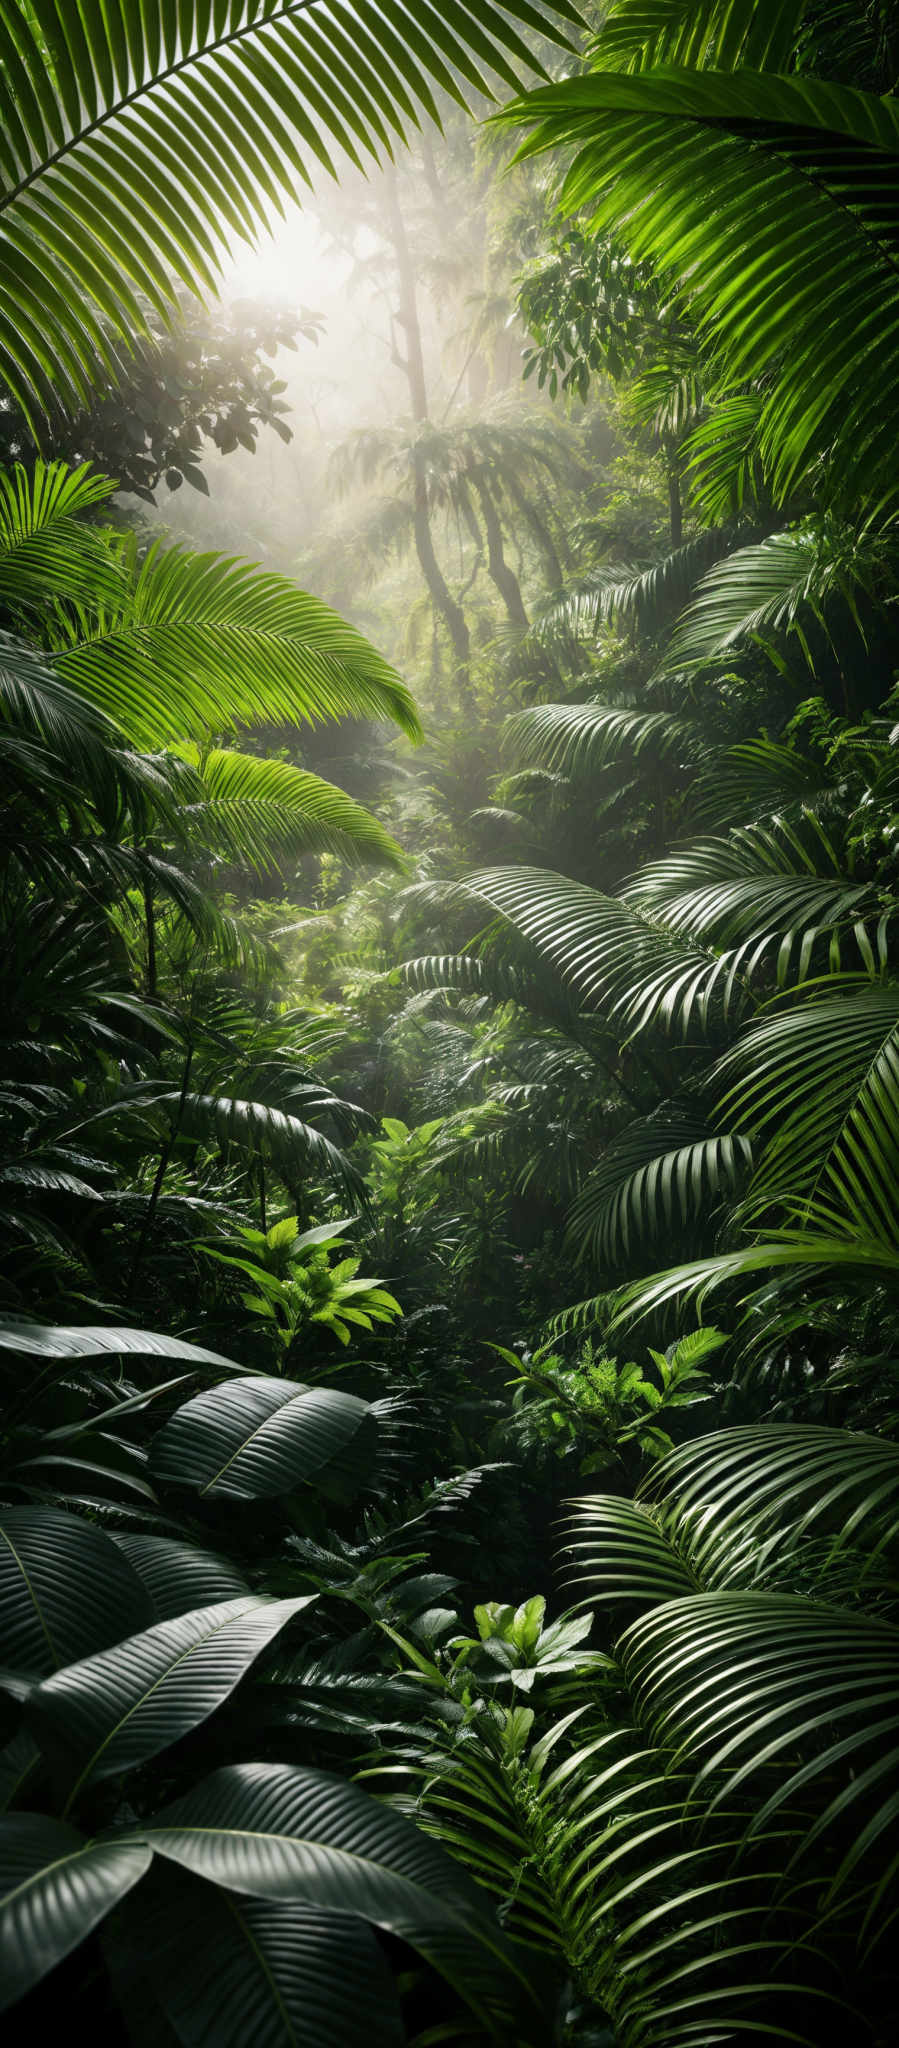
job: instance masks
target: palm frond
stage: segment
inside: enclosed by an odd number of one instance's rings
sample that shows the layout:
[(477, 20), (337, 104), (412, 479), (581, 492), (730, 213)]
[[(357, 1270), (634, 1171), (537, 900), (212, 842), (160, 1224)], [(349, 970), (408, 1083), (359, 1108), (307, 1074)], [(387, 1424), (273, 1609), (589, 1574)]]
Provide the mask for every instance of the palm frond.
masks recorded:
[(634, 1501), (596, 1495), (570, 1501), (565, 1521), (566, 1584), (578, 1592), (578, 1607), (614, 1600), (648, 1606), (690, 1593), (781, 1588), (788, 1591), (800, 1583), (826, 1597), (879, 1600), (889, 1549), (899, 1529), (899, 1448), (875, 1437), (809, 1424), (768, 1423), (719, 1431), (676, 1448), (654, 1465)]
[(78, 515), (108, 500), (116, 485), (84, 464), (73, 470), (64, 462), (37, 463), (30, 474), (19, 464), (0, 473), (0, 604), (13, 613), (44, 617), (55, 599), (82, 599), (86, 588), (94, 591), (99, 599), (116, 600), (124, 576), (108, 535)]
[(805, 9), (807, 0), (772, 0), (762, 9), (746, 0), (698, 0), (693, 6), (682, 0), (610, 0), (594, 45), (601, 65), (619, 64), (623, 69), (643, 69), (656, 64), (693, 66), (719, 69), (786, 70)]
[(505, 742), (517, 761), (528, 767), (538, 766), (573, 777), (588, 776), (614, 761), (637, 759), (646, 753), (668, 757), (672, 752), (691, 762), (703, 754), (701, 734), (686, 721), (663, 712), (644, 712), (635, 707), (620, 708), (595, 701), (578, 704), (540, 704), (512, 715), (505, 724)]
[(838, 969), (848, 944), (851, 958), (843, 964), (855, 968), (860, 962), (872, 972), (888, 963), (891, 906), (884, 906), (882, 889), (874, 882), (853, 880), (841, 865), (841, 850), (813, 815), (795, 827), (781, 817), (770, 826), (737, 826), (725, 837), (702, 840), (643, 867), (622, 889), (622, 899), (688, 943), (735, 948), (743, 973), (752, 974), (774, 950), (778, 987), (795, 974), (799, 980), (806, 978), (819, 940), (827, 938), (831, 968)]
[(759, 1217), (786, 1200), (795, 1213), (803, 1203), (824, 1203), (853, 1218), (862, 1234), (896, 1240), (896, 1188), (899, 1183), (899, 988), (860, 980), (836, 990), (825, 983), (796, 1008), (777, 1004), (746, 1031), (712, 1073), (720, 1089), (719, 1115), (756, 1134), (764, 1147), (746, 1198), (746, 1213)]
[[(660, 1315), (675, 1305), (692, 1304), (701, 1312), (708, 1297), (725, 1285), (736, 1289), (767, 1274), (783, 1281), (813, 1282), (823, 1275), (841, 1285), (869, 1285), (880, 1279), (894, 1285), (899, 1271), (899, 1252), (892, 1237), (861, 1236), (851, 1229), (848, 1218), (823, 1211), (804, 1229), (774, 1229), (759, 1241), (677, 1266), (630, 1284), (616, 1293), (609, 1330), (621, 1329), (648, 1315)], [(568, 1311), (568, 1327), (582, 1327), (596, 1320), (600, 1304), (594, 1300)], [(749, 1298), (745, 1291), (739, 1298), (742, 1306)]]
[[(814, 1425), (769, 1423), (720, 1431), (674, 1450), (653, 1469), (641, 1486), (640, 1495), (651, 1507), (666, 1538), (684, 1552), (699, 1583), (708, 1591), (724, 1585), (746, 1587), (790, 1579), (809, 1567), (826, 1584), (844, 1559), (856, 1570), (855, 1591), (879, 1593), (876, 1567), (899, 1530), (899, 1447), (874, 1436)], [(818, 1552), (809, 1552), (812, 1539), (820, 1540)]]
[(211, 1144), (225, 1151), (232, 1146), (243, 1155), (269, 1158), (289, 1188), (295, 1186), (310, 1172), (338, 1185), (347, 1197), (359, 1203), (364, 1197), (364, 1187), (358, 1171), (335, 1144), (311, 1123), (267, 1104), (220, 1095), (170, 1092), (155, 1093), (156, 1104), (177, 1114), (179, 1134), (189, 1141)]
[(705, 335), (712, 333), (725, 396), (764, 376), (769, 378), (759, 428), (759, 453), (773, 491), (781, 501), (813, 467), (824, 444), (838, 449), (842, 485), (863, 489), (870, 503), (892, 496), (896, 422), (890, 399), (899, 360), (892, 247), (899, 217), (895, 175), (899, 118), (894, 102), (803, 75), (780, 76), (758, 71), (671, 69), (666, 66), (628, 76), (608, 70), (537, 89), (495, 118), (529, 123), (532, 131), (520, 154), (559, 148), (576, 152), (561, 193), (566, 212), (588, 209), (598, 230), (625, 228), (630, 255), (653, 261)]
[(682, 448), (683, 472), (692, 509), (711, 526), (734, 519), (758, 496), (761, 473), (759, 442), (763, 405), (761, 390), (721, 398), (687, 435)]
[(288, 579), (222, 557), (155, 545), (139, 568), (133, 561), (127, 594), (116, 607), (74, 619), (60, 633), (53, 663), (64, 681), (119, 722), (138, 745), (152, 746), (186, 738), (203, 741), (222, 732), (266, 720), (296, 724), (349, 717), (389, 720), (415, 741), (422, 736), (412, 699), (391, 667), (356, 630), (317, 599), (298, 590)]
[[(797, 1843), (787, 1866), (787, 1881), (814, 1848), (817, 1855), (836, 1836), (837, 1866), (825, 1896), (828, 1902), (865, 1871), (874, 1911), (894, 1803), (899, 1756), (899, 1630), (870, 1615), (783, 1593), (744, 1591), (701, 1595), (656, 1607), (629, 1627), (617, 1648), (639, 1718), (696, 1773), (696, 1790), (710, 1814), (748, 1793), (752, 1805), (741, 1835), (744, 1847), (812, 1788), (819, 1794), (820, 1808)], [(707, 1695), (700, 1709), (696, 1694)]]
[(360, 166), (384, 158), (423, 115), (438, 119), (435, 95), (492, 94), (493, 84), (519, 85), (514, 65), (540, 70), (520, 30), (561, 42), (578, 17), (565, 0), (546, 6), (486, 4), (476, 19), (459, 3), (441, 12), (429, 6), (413, 22), (397, 0), (320, 8), (302, 0), (243, 0), (224, 9), (189, 0), (175, 10), (137, 7), (127, 0), (36, 16), (25, 0), (11, 0), (0, 26), (0, 122), (5, 136), (0, 197), (7, 283), (0, 332), (0, 373), (21, 408), (36, 419), (84, 400), (100, 369), (114, 372), (129, 335), (147, 332), (142, 299), (165, 318), (174, 313), (179, 285), (201, 294), (214, 290), (229, 240), (253, 240), (283, 196), (322, 171), (333, 175), (336, 155)]
[(683, 607), (701, 576), (725, 551), (728, 544), (723, 534), (715, 530), (701, 532), (648, 568), (631, 570), (606, 566), (577, 581), (563, 596), (554, 598), (541, 612), (530, 631), (537, 644), (552, 644), (553, 640), (594, 637), (601, 624), (631, 622), (642, 632), (653, 633)]
[(543, 960), (550, 962), (579, 997), (613, 1023), (630, 1032), (651, 1027), (685, 1034), (692, 1022), (705, 1029), (717, 1015), (738, 1014), (747, 997), (740, 977), (740, 954), (716, 954), (667, 931), (635, 907), (548, 871), (523, 867), (475, 873), (467, 886), (511, 922)]
[(875, 556), (869, 543), (839, 536), (829, 529), (804, 527), (778, 533), (726, 556), (703, 577), (666, 650), (663, 664), (668, 671), (687, 670), (725, 660), (746, 641), (796, 636), (810, 665), (814, 666), (807, 637), (813, 621), (829, 639), (835, 599), (841, 600), (844, 613), (857, 623), (859, 595), (869, 587)]
[(800, 753), (795, 746), (758, 735), (719, 754), (691, 791), (691, 809), (701, 823), (736, 825), (769, 816), (772, 812), (796, 814), (815, 807), (822, 794), (834, 788), (833, 776), (822, 763)]
[(627, 1127), (607, 1148), (600, 1163), (586, 1181), (567, 1217), (567, 1238), (580, 1257), (596, 1259), (605, 1267), (627, 1261), (663, 1236), (676, 1235), (726, 1197), (733, 1198), (745, 1180), (753, 1158), (750, 1141), (736, 1134), (710, 1135), (700, 1114), (669, 1108)]
[(276, 869), (283, 858), (317, 850), (335, 853), (351, 863), (367, 862), (401, 869), (405, 863), (401, 849), (371, 813), (331, 783), (290, 763), (215, 748), (200, 761), (197, 775), (203, 791), (201, 801), (186, 804), (182, 820), (192, 842), (197, 839), (262, 872)]

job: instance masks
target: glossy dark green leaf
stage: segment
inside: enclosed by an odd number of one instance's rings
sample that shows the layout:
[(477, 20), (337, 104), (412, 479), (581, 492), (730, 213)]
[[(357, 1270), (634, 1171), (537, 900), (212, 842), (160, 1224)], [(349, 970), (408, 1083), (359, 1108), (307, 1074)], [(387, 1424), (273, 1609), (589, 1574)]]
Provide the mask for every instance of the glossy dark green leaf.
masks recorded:
[(113, 1539), (145, 1586), (157, 1620), (167, 1620), (199, 1607), (240, 1597), (251, 1590), (240, 1571), (226, 1558), (179, 1540), (137, 1532), (115, 1530)]
[(17, 1670), (41, 1677), (113, 1643), (149, 1621), (153, 1610), (143, 1583), (111, 1536), (79, 1517), (55, 1508), (34, 1506), (0, 1510), (0, 1607), (3, 1613), (4, 1659)]
[(152, 1902), (144, 1889), (131, 1910), (121, 1915), (111, 1953), (115, 1977), (126, 1975), (129, 2002), (140, 2001), (142, 1980), (153, 1990), (184, 2048), (244, 2048), (248, 2041), (261, 2048), (399, 2048), (406, 2041), (395, 1983), (375, 1936), (362, 1920), (344, 1912), (276, 1900), (248, 1898), (178, 1873), (160, 1861)]
[(310, 1596), (279, 1601), (256, 1595), (245, 1595), (169, 1619), (90, 1658), (64, 1668), (29, 1697), (29, 1714), (39, 1739), (61, 1760), (71, 1806), (85, 1782), (123, 1773), (176, 1742), (220, 1707), (273, 1638), (309, 1603)]
[(86, 1937), (120, 1899), (137, 1883), (150, 1864), (152, 1851), (140, 1842), (87, 1842), (65, 1823), (35, 1813), (8, 1814), (0, 1822), (0, 1935), (4, 1965), (0, 1981), (0, 2010), (12, 2005)]
[(319, 1771), (286, 1765), (249, 1764), (223, 1768), (161, 1815), (145, 1836), (156, 1852), (228, 1889), (266, 1899), (302, 1902), (357, 1915), (407, 1941), (448, 1977), (475, 2008), (489, 2007), (499, 1988), (510, 1989), (503, 1942), (481, 1898), (455, 1863), (409, 1821), (353, 1785)]
[(316, 1473), (351, 1452), (354, 1440), (370, 1419), (368, 1403), (332, 1388), (310, 1388), (289, 1380), (256, 1377), (237, 1380), (202, 1393), (179, 1409), (154, 1440), (151, 1466), (158, 1479), (208, 1495), (245, 1499), (277, 1497), (313, 1479)]

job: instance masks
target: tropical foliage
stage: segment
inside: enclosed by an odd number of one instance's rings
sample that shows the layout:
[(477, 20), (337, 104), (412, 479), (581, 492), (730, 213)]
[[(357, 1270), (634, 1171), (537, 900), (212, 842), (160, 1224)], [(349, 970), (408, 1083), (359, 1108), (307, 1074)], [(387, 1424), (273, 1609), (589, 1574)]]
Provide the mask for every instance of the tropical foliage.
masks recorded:
[[(895, 250), (899, 19), (889, 0), (670, 0), (517, 6), (12, 0), (0, 9), (0, 780), (0, 914), (5, 966), (0, 1042), (0, 1602), (0, 1929), (9, 2038), (73, 2030), (132, 2048), (510, 2043), (520, 2048), (736, 2048), (744, 2041), (885, 2047), (897, 2037), (899, 1698), (897, 1369), (899, 1249)], [(329, 323), (311, 308), (209, 308), (236, 243), (253, 243), (303, 188), (363, 305), (344, 410), (305, 370)], [(280, 498), (249, 458), (266, 430), (291, 482)]]

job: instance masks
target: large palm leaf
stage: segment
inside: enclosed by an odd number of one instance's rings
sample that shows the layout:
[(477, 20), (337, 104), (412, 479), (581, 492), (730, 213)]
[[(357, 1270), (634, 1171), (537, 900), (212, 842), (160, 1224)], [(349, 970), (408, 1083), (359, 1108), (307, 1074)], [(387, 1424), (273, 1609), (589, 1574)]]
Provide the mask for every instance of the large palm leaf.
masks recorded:
[(297, 857), (308, 851), (330, 851), (350, 861), (399, 867), (404, 863), (401, 849), (370, 812), (333, 784), (288, 762), (214, 748), (199, 760), (197, 800), (187, 802), (180, 820), (190, 844), (205, 844), (261, 872), (274, 870), (285, 857)]
[(720, 1101), (721, 1113), (766, 1141), (746, 1199), (749, 1214), (771, 1214), (772, 1204), (828, 1203), (854, 1222), (862, 1234), (894, 1239), (899, 1178), (899, 987), (860, 980), (830, 989), (826, 981), (796, 1008), (777, 1004), (744, 1034), (716, 1068), (714, 1078), (725, 1089)]
[(571, 988), (612, 1022), (632, 1031), (650, 1027), (685, 1033), (692, 1020), (704, 1028), (717, 1015), (740, 1012), (748, 993), (740, 977), (741, 953), (717, 953), (674, 935), (630, 905), (549, 871), (521, 867), (480, 872), (470, 878), (469, 887), (512, 923), (542, 959), (552, 964)]
[(768, 0), (760, 7), (755, 0), (656, 0), (649, 7), (645, 0), (610, 0), (595, 45), (603, 64), (618, 64), (624, 69), (641, 69), (657, 64), (714, 67), (721, 70), (744, 68), (763, 70), (786, 68), (808, 0)]
[(606, 71), (536, 90), (499, 118), (523, 119), (534, 126), (524, 153), (559, 147), (576, 152), (562, 191), (568, 210), (589, 207), (598, 228), (626, 228), (627, 246), (636, 259), (650, 258), (677, 288), (713, 349), (727, 389), (768, 373), (770, 384), (759, 419), (759, 448), (774, 490), (781, 498), (807, 473), (825, 444), (837, 448), (841, 481), (864, 489), (868, 498), (892, 493), (896, 421), (889, 397), (899, 360), (893, 244), (899, 219), (896, 172), (899, 120), (894, 102), (804, 76), (666, 67), (629, 75)]
[(491, 3), (474, 14), (460, 1), (410, 12), (399, 0), (318, 6), (307, 0), (232, 0), (213, 8), (204, 0), (173, 7), (159, 1), (115, 0), (101, 7), (50, 2), (37, 15), (25, 0), (11, 0), (0, 21), (0, 124), (4, 134), (0, 212), (5, 284), (0, 307), (0, 373), (21, 406), (34, 417), (82, 401), (100, 369), (114, 368), (125, 336), (146, 329), (141, 299), (166, 316), (174, 311), (179, 283), (195, 291), (213, 290), (228, 237), (252, 239), (282, 198), (315, 171), (333, 171), (333, 152), (361, 164), (387, 154), (421, 112), (436, 118), (435, 93), (490, 92), (492, 82), (518, 83), (512, 63), (536, 68), (520, 29), (562, 40), (561, 22), (577, 18), (564, 0), (547, 7)]
[(349, 716), (390, 720), (415, 740), (421, 732), (411, 698), (391, 667), (363, 637), (319, 600), (298, 590), (289, 580), (222, 557), (155, 546), (140, 566), (132, 556), (124, 595), (116, 606), (96, 607), (91, 590), (84, 591), (84, 608), (59, 630), (54, 666), (62, 679), (113, 718), (139, 746), (152, 746), (186, 738), (199, 739), (265, 720), (298, 724)]
[(772, 535), (756, 544), (737, 549), (703, 576), (666, 649), (663, 664), (670, 672), (727, 660), (735, 649), (753, 639), (763, 641), (794, 635), (801, 644), (810, 667), (814, 667), (808, 636), (813, 622), (829, 639), (836, 609), (858, 624), (858, 597), (871, 585), (880, 552), (875, 546), (830, 526), (808, 525)]
[(513, 715), (506, 724), (507, 745), (524, 766), (539, 766), (571, 776), (587, 776), (613, 761), (638, 759), (645, 754), (665, 756), (679, 753), (690, 761), (703, 753), (701, 737), (696, 728), (666, 712), (647, 712), (633, 706), (610, 705), (597, 700), (579, 704), (550, 704), (534, 706)]
[(101, 600), (118, 596), (123, 576), (116, 553), (104, 531), (78, 516), (109, 499), (115, 488), (114, 482), (92, 471), (88, 464), (72, 470), (64, 463), (37, 463), (30, 475), (19, 465), (0, 475), (0, 606), (12, 612), (45, 616), (50, 599), (82, 599), (86, 588), (92, 588)]
[(899, 1450), (875, 1437), (805, 1424), (767, 1424), (715, 1432), (668, 1453), (641, 1484), (635, 1502), (596, 1495), (570, 1502), (565, 1547), (569, 1584), (578, 1591), (580, 1605), (623, 1599), (645, 1607), (689, 1593), (794, 1586), (800, 1577), (821, 1590), (877, 1599), (899, 1523)]
[(753, 1156), (749, 1140), (736, 1134), (709, 1135), (706, 1120), (694, 1110), (662, 1107), (652, 1118), (630, 1125), (612, 1141), (571, 1207), (567, 1221), (569, 1240), (582, 1257), (593, 1256), (604, 1266), (620, 1264), (664, 1236), (678, 1235), (688, 1224), (736, 1193), (745, 1180)]
[(697, 581), (727, 547), (725, 535), (715, 528), (695, 535), (648, 568), (627, 570), (606, 565), (589, 573), (547, 604), (531, 629), (532, 639), (541, 644), (595, 636), (604, 623), (631, 624), (642, 633), (653, 634), (686, 604)]
[(699, 841), (645, 866), (622, 888), (623, 900), (658, 920), (665, 929), (689, 942), (737, 949), (744, 972), (751, 973), (774, 951), (778, 984), (793, 976), (806, 979), (818, 940), (827, 935), (831, 967), (840, 967), (842, 943), (850, 942), (855, 965), (857, 948), (865, 967), (885, 966), (889, 953), (890, 907), (877, 883), (853, 878), (848, 854), (813, 814), (794, 825), (780, 818), (766, 825), (736, 827), (725, 837)]

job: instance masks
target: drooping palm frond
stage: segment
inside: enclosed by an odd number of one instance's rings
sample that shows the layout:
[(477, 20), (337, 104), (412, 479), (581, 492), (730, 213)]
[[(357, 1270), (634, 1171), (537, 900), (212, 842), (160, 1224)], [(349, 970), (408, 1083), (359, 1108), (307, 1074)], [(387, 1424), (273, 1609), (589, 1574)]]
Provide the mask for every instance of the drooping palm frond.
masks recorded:
[(113, 719), (64, 682), (53, 659), (9, 632), (0, 632), (0, 759), (13, 774), (17, 767), (40, 788), (45, 765), (40, 758), (50, 750), (57, 772), (60, 764), (70, 763), (94, 795), (102, 786), (108, 793), (121, 777), (123, 764), (119, 753), (125, 737)]
[(750, 972), (776, 947), (776, 975), (780, 985), (794, 972), (805, 979), (816, 942), (824, 935), (829, 939), (831, 966), (839, 967), (841, 941), (873, 971), (875, 957), (882, 967), (888, 959), (890, 910), (877, 883), (853, 880), (841, 861), (841, 850), (813, 815), (796, 827), (781, 818), (770, 826), (737, 826), (725, 837), (701, 841), (646, 865), (622, 888), (622, 899), (686, 941), (721, 947), (737, 947), (744, 972)]
[(795, 1008), (778, 1003), (746, 1031), (713, 1072), (712, 1081), (720, 1088), (719, 1113), (740, 1128), (753, 1131), (763, 1147), (746, 1198), (746, 1214), (759, 1218), (787, 1205), (797, 1214), (804, 1203), (823, 1203), (853, 1219), (862, 1234), (896, 1241), (896, 1213), (899, 1182), (899, 987), (860, 979), (836, 988), (826, 980)]
[(579, 1607), (613, 1599), (648, 1606), (690, 1593), (794, 1586), (799, 1581), (857, 1600), (880, 1600), (891, 1545), (899, 1528), (899, 1448), (876, 1437), (808, 1424), (766, 1423), (715, 1432), (672, 1450), (652, 1468), (633, 1501), (595, 1495), (570, 1502), (566, 1523), (567, 1584), (577, 1590)]
[(631, 255), (654, 262), (714, 347), (724, 396), (765, 375), (769, 377), (759, 429), (759, 452), (772, 489), (781, 501), (812, 468), (823, 446), (838, 449), (841, 486), (863, 488), (869, 503), (892, 495), (896, 420), (888, 394), (896, 388), (895, 276), (891, 252), (899, 214), (894, 170), (899, 146), (899, 117), (894, 102), (805, 76), (747, 70), (670, 68), (625, 74), (606, 70), (534, 91), (496, 118), (532, 126), (523, 154), (559, 148), (576, 152), (561, 194), (566, 211), (588, 208), (598, 229), (625, 229)]
[(597, 700), (579, 704), (540, 704), (510, 716), (505, 727), (506, 742), (515, 759), (528, 766), (540, 766), (575, 777), (589, 775), (612, 762), (639, 758), (645, 753), (667, 756), (675, 752), (691, 763), (702, 756), (703, 748), (700, 730), (665, 712), (646, 712), (634, 707), (610, 706)]
[(744, 1182), (752, 1160), (752, 1144), (739, 1134), (709, 1135), (707, 1121), (697, 1112), (670, 1107), (632, 1125), (614, 1138), (573, 1204), (567, 1219), (568, 1239), (581, 1257), (594, 1259), (603, 1267), (618, 1265), (657, 1241), (660, 1236), (675, 1237), (724, 1198), (733, 1198)]
[(30, 475), (19, 465), (0, 474), (0, 606), (11, 613), (44, 617), (54, 599), (82, 600), (86, 589), (93, 590), (100, 601), (117, 599), (124, 577), (109, 536), (77, 515), (106, 501), (116, 488), (114, 482), (92, 471), (87, 463), (74, 470), (63, 462), (37, 463)]
[(530, 630), (538, 645), (564, 640), (594, 637), (602, 624), (632, 622), (640, 632), (654, 633), (684, 607), (700, 577), (725, 551), (728, 544), (723, 533), (713, 529), (694, 536), (650, 567), (636, 571), (607, 565), (576, 582), (562, 597), (555, 597), (541, 612)]
[(813, 1809), (786, 1865), (787, 1886), (810, 1855), (831, 1854), (826, 1903), (830, 1908), (850, 1884), (864, 1887), (869, 1934), (880, 1910), (892, 1918), (893, 1903), (884, 1897), (891, 1876), (888, 1841), (899, 1773), (899, 1630), (872, 1615), (785, 1593), (744, 1591), (704, 1594), (656, 1607), (629, 1627), (617, 1648), (638, 1715), (695, 1775), (695, 1790), (710, 1814), (748, 1796), (749, 1810), (740, 1833), (744, 1851), (805, 1795)]
[(128, 591), (118, 606), (85, 613), (60, 631), (53, 663), (64, 681), (119, 722), (137, 744), (152, 746), (186, 738), (199, 740), (260, 721), (308, 723), (321, 718), (357, 717), (391, 721), (415, 741), (422, 735), (412, 700), (392, 668), (361, 635), (319, 600), (300, 591), (287, 579), (219, 556), (156, 546), (140, 566), (132, 559)]
[(823, 794), (834, 789), (834, 775), (822, 762), (801, 753), (795, 746), (760, 736), (744, 741), (716, 756), (691, 790), (691, 810), (699, 822), (734, 826), (777, 813), (795, 823), (798, 813), (814, 807)]
[(702, 667), (728, 658), (736, 648), (753, 639), (765, 642), (792, 635), (800, 642), (810, 667), (814, 666), (807, 636), (813, 621), (829, 639), (838, 600), (845, 615), (858, 622), (858, 598), (870, 585), (878, 551), (853, 536), (841, 535), (829, 528), (796, 527), (730, 553), (704, 575), (664, 654), (664, 667), (670, 671)]
[(719, 399), (692, 429), (682, 447), (682, 462), (691, 508), (710, 525), (720, 524), (739, 516), (760, 491), (759, 441), (763, 400), (760, 390)]
[(656, 64), (758, 70), (785, 69), (791, 56), (798, 27), (807, 8), (807, 0), (770, 0), (762, 9), (748, 0), (657, 0), (611, 0), (596, 38), (595, 51), (602, 65), (620, 64), (623, 69), (644, 69)]
[(548, 871), (522, 867), (480, 872), (470, 876), (468, 887), (511, 922), (543, 960), (550, 962), (577, 995), (614, 1025), (631, 1032), (650, 1027), (685, 1034), (691, 1022), (705, 1029), (717, 1015), (738, 1015), (748, 999), (745, 984), (740, 978), (741, 953), (717, 953), (670, 933), (629, 904)]
[[(701, 1312), (707, 1299), (724, 1286), (749, 1287), (737, 1298), (741, 1307), (758, 1299), (758, 1284), (763, 1276), (774, 1276), (765, 1291), (770, 1324), (777, 1325), (772, 1303), (779, 1287), (817, 1282), (824, 1276), (831, 1284), (871, 1286), (881, 1280), (895, 1286), (899, 1270), (899, 1252), (892, 1231), (890, 1237), (858, 1234), (846, 1216), (821, 1208), (803, 1229), (773, 1229), (756, 1242), (679, 1265), (618, 1290), (609, 1329), (622, 1329), (648, 1315), (657, 1316), (690, 1302)], [(566, 1329), (588, 1327), (609, 1304), (606, 1297), (579, 1304), (564, 1313)], [(561, 1330), (564, 1318), (555, 1319)]]
[(242, 1155), (268, 1157), (288, 1186), (293, 1186), (312, 1170), (339, 1187), (356, 1204), (364, 1200), (364, 1186), (359, 1172), (326, 1134), (301, 1118), (265, 1103), (236, 1099), (223, 1094), (210, 1095), (155, 1092), (155, 1104), (176, 1116), (179, 1136), (191, 1141), (215, 1145), (225, 1151), (232, 1145)]
[(879, 1598), (878, 1559), (888, 1564), (888, 1548), (899, 1530), (899, 1447), (875, 1436), (810, 1424), (767, 1423), (722, 1431), (675, 1449), (653, 1469), (639, 1489), (669, 1541), (687, 1549), (692, 1569), (706, 1590), (721, 1585), (748, 1587), (779, 1581), (811, 1567), (824, 1581), (844, 1559), (856, 1569), (855, 1593)]
[(82, 402), (100, 370), (113, 372), (130, 335), (147, 331), (141, 298), (166, 318), (176, 310), (179, 283), (198, 293), (214, 290), (229, 239), (253, 240), (284, 195), (319, 171), (334, 172), (333, 151), (361, 165), (383, 158), (421, 116), (438, 119), (434, 93), (491, 95), (492, 84), (519, 85), (514, 65), (541, 71), (520, 31), (562, 43), (578, 16), (565, 0), (546, 6), (486, 4), (476, 18), (456, 0), (449, 10), (428, 7), (413, 20), (398, 0), (319, 6), (307, 0), (235, 0), (222, 8), (191, 0), (176, 8), (114, 0), (108, 6), (45, 7), (37, 17), (25, 0), (10, 0), (0, 24), (0, 122), (4, 135), (0, 200), (6, 286), (0, 322), (0, 374), (22, 409), (36, 419)]
[(261, 872), (275, 870), (281, 859), (311, 851), (329, 851), (352, 863), (366, 862), (401, 868), (405, 859), (398, 845), (371, 814), (339, 788), (289, 762), (215, 749), (199, 760), (197, 774), (200, 790), (197, 801), (187, 801), (181, 821), (191, 843), (209, 844), (234, 859)]

